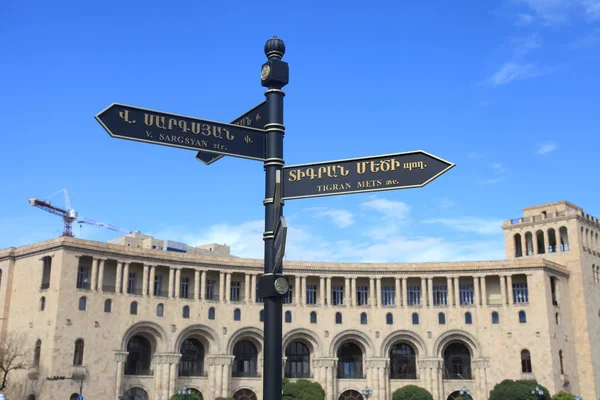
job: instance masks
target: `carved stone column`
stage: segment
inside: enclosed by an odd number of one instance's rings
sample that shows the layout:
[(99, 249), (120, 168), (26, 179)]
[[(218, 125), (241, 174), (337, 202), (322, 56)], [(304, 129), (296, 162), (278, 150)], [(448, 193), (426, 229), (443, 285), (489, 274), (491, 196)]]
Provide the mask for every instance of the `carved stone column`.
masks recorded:
[(229, 303), (231, 299), (231, 273), (226, 273), (225, 276), (225, 292), (224, 294), (225, 302)]
[(107, 260), (103, 259), (100, 259), (98, 277), (98, 291), (101, 292), (103, 291), (104, 275), (105, 261)]
[(124, 265), (123, 269), (123, 293), (128, 293), (129, 275), (129, 271), (130, 263), (126, 262), (122, 264)]
[(326, 280), (327, 284), (326, 285), (326, 291), (327, 303), (330, 307), (332, 305), (332, 301), (331, 282), (332, 277), (327, 277)]
[(428, 279), (427, 277), (428, 285), (428, 297), (429, 307), (433, 307), (434, 306), (433, 289), (433, 277), (429, 277)]
[(356, 280), (357, 278), (356, 277), (352, 277), (351, 284), (351, 297), (350, 295), (351, 301), (351, 306), (357, 306), (357, 297)]
[(395, 278), (395, 300), (394, 298), (395, 303), (395, 307), (400, 307), (402, 303), (401, 302), (402, 297), (401, 292), (401, 287), (400, 278)]
[(200, 279), (200, 272), (199, 270), (195, 270), (194, 273), (194, 295), (193, 299), (197, 301), (200, 297), (201, 282)]
[(156, 265), (151, 265), (150, 268), (150, 275), (148, 285), (148, 290), (149, 296), (154, 296), (155, 294), (154, 290), (155, 288), (156, 269)]
[(202, 271), (201, 273), (200, 290), (200, 299), (205, 299), (206, 297), (205, 293), (206, 291), (206, 271)]
[(245, 292), (244, 297), (244, 301), (246, 304), (250, 303), (250, 295), (251, 291), (250, 282), (250, 275), (246, 273), (244, 277), (245, 278), (244, 283), (244, 290)]
[(251, 277), (250, 299), (251, 304), (256, 302), (256, 290), (257, 282), (256, 284), (257, 279), (257, 275), (252, 274)]
[(325, 280), (322, 276), (320, 279), (319, 288), (319, 304), (322, 306), (326, 305), (325, 304)]
[(299, 306), (300, 304), (300, 295), (301, 287), (300, 289), (301, 283), (301, 281), (300, 276), (296, 275), (294, 278), (294, 284), (295, 290), (294, 297), (293, 301), (296, 306)]
[(447, 277), (447, 301), (448, 307), (452, 307), (454, 304), (454, 298), (452, 284), (452, 279), (451, 277)]
[(94, 258), (93, 261), (92, 266), (91, 279), (90, 290), (92, 290), (93, 291), (97, 289), (97, 276), (99, 260), (98, 258)]
[(118, 400), (122, 394), (122, 385), (124, 373), (124, 366), (127, 358), (128, 352), (124, 351), (116, 351), (115, 354), (115, 360), (117, 363), (116, 379), (115, 394), (115, 400)]
[(169, 276), (168, 293), (168, 297), (171, 298), (173, 297), (174, 279), (174, 269), (175, 268), (171, 267), (169, 269)]
[(408, 278), (404, 277), (402, 279), (402, 295), (401, 293), (402, 299), (402, 306), (403, 308), (407, 308), (408, 301), (407, 290), (407, 279)]
[(116, 280), (116, 287), (115, 289), (116, 293), (122, 293), (121, 286), (122, 288), (122, 269), (123, 263), (118, 261), (117, 260)]
[(454, 289), (455, 305), (457, 308), (460, 307), (460, 278), (458, 277), (454, 277)]
[(181, 296), (181, 268), (177, 268), (175, 274), (175, 283), (174, 281), (175, 289), (175, 296), (176, 298), (180, 298)]
[(144, 263), (143, 270), (142, 290), (142, 296), (146, 296), (148, 295), (148, 291), (149, 265), (145, 264)]
[(486, 282), (486, 276), (482, 276), (480, 279), (481, 283), (481, 287), (482, 299), (481, 304), (482, 302), (482, 307), (487, 307), (488, 303), (487, 293)]
[(504, 274), (499, 276), (500, 282), (501, 299), (502, 307), (506, 307), (506, 291), (505, 278)]
[(350, 278), (346, 277), (345, 279), (344, 290), (344, 303), (346, 306), (350, 306), (351, 302), (350, 297), (351, 299), (351, 285)]
[(377, 308), (381, 308), (382, 304), (381, 296), (382, 296), (381, 282), (381, 278), (377, 277), (379, 278), (376, 278), (376, 288), (375, 299), (377, 307)]
[(513, 290), (512, 279), (512, 275), (508, 275), (507, 278), (507, 302), (509, 307), (511, 307), (513, 304), (514, 299), (513, 298)]
[(300, 297), (300, 304), (301, 306), (305, 306), (306, 304), (306, 286), (307, 288), (306, 282), (307, 278), (306, 276), (302, 276), (301, 278)]

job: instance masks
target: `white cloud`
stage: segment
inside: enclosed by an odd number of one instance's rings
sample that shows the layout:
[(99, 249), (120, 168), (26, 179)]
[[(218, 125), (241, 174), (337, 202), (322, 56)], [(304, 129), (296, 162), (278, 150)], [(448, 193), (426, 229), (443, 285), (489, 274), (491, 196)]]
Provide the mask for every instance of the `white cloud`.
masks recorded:
[(501, 227), (503, 223), (503, 220), (497, 219), (489, 219), (472, 217), (453, 218), (436, 218), (423, 221), (424, 223), (442, 225), (464, 232), (476, 233), (483, 235), (492, 235), (497, 234), (501, 231)]
[(536, 154), (539, 155), (545, 154), (556, 150), (558, 146), (557, 145), (556, 143), (552, 142), (546, 142), (541, 144), (540, 144), (537, 149)]
[(343, 228), (351, 226), (354, 222), (354, 215), (350, 212), (345, 210), (339, 209), (332, 209), (321, 207), (312, 208), (306, 209), (303, 211), (313, 212), (314, 217), (320, 218), (325, 217), (331, 218), (331, 222), (338, 227)]
[(600, 0), (580, 0), (583, 6), (584, 6), (586, 17), (591, 20), (595, 20), (600, 18)]
[[(588, 20), (593, 21), (600, 18), (600, 0), (512, 0), (512, 3), (517, 3), (525, 5), (535, 16), (539, 18), (544, 25), (549, 26), (556, 26), (568, 22), (572, 17), (577, 15), (582, 16)], [(534, 18), (530, 19), (528, 14), (518, 13), (518, 22), (527, 24), (532, 22)], [(527, 15), (522, 18), (521, 15)]]
[(507, 84), (513, 81), (531, 78), (541, 75), (543, 71), (533, 64), (524, 64), (509, 62), (503, 65), (497, 72), (488, 79), (488, 83), (494, 86), (498, 86)]
[(371, 200), (361, 203), (361, 208), (372, 210), (387, 218), (392, 218), (396, 220), (404, 220), (407, 216), (410, 210), (409, 206), (405, 203), (398, 201), (383, 199), (372, 196)]
[(532, 23), (535, 19), (536, 18), (532, 15), (527, 13), (518, 13), (516, 17), (517, 17), (517, 23), (520, 25), (528, 25)]
[[(501, 229), (497, 220), (490, 219), (466, 217), (459, 219), (435, 218), (423, 221), (427, 224), (439, 224), (458, 231), (471, 233), (475, 236), (473, 241), (456, 241), (452, 236), (444, 237), (437, 233), (433, 235), (414, 235), (408, 232), (409, 228), (416, 229), (408, 221), (410, 207), (402, 202), (372, 197), (360, 205), (366, 214), (363, 219), (375, 222), (371, 225), (361, 226), (355, 215), (354, 230), (344, 229), (342, 237), (336, 226), (319, 227), (312, 224), (307, 216), (314, 216), (314, 209), (306, 209), (288, 217), (288, 234), (285, 260), (336, 262), (373, 262), (388, 263), (490, 260), (503, 258), (504, 252)], [(202, 232), (191, 233), (182, 228), (166, 229), (152, 235), (158, 238), (176, 240), (192, 245), (212, 243), (226, 244), (231, 247), (231, 252), (233, 256), (259, 259), (263, 258), (264, 244), (262, 239), (263, 221), (257, 220), (234, 224), (219, 224), (210, 226)], [(481, 240), (474, 235), (491, 235), (493, 232), (499, 235), (499, 240)], [(407, 228), (399, 233), (399, 226)]]

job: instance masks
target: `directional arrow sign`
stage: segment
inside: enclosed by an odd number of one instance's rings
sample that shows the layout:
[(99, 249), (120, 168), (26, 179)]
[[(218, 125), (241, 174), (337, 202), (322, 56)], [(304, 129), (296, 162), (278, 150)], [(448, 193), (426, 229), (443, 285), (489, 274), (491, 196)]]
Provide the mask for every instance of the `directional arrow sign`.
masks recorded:
[[(264, 101), (230, 123), (237, 125), (240, 125), (259, 129), (263, 129), (265, 124), (266, 106), (266, 101)], [(207, 165), (209, 165), (225, 156), (219, 155), (212, 153), (208, 153), (203, 151), (199, 151), (196, 156), (197, 159)]]
[(112, 137), (193, 150), (202, 150), (206, 152), (233, 156), (264, 161), (265, 157), (265, 131), (260, 129), (194, 118), (131, 106), (114, 103), (94, 117)]
[(282, 193), (282, 200), (357, 193), (398, 189), (422, 187), (452, 168), (455, 164), (420, 150), (409, 152), (309, 164), (283, 166)]

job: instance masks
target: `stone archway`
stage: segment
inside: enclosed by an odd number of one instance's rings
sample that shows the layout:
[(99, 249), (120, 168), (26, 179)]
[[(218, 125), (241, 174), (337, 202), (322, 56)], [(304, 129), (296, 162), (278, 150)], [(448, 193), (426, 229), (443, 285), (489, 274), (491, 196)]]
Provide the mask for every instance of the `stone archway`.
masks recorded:
[(147, 392), (143, 389), (139, 387), (133, 387), (131, 388), (125, 392), (125, 398), (129, 400), (149, 400), (149, 398)]
[(473, 400), (472, 396), (465, 394), (466, 395), (462, 395), (461, 396), (460, 391), (453, 391), (447, 398), (447, 400)]
[(257, 400), (257, 396), (256, 395), (252, 390), (248, 389), (240, 389), (234, 393), (233, 398), (235, 400)]
[(339, 396), (338, 400), (363, 400), (363, 398), (362, 394), (355, 390), (347, 390), (343, 392)]

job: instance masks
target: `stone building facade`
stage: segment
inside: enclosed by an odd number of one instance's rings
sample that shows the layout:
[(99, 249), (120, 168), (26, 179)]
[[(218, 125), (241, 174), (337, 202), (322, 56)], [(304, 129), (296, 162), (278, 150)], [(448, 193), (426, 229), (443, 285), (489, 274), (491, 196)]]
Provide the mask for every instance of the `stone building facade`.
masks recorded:
[[(534, 378), (554, 393), (562, 389), (582, 395), (586, 400), (600, 398), (600, 223), (580, 208), (564, 201), (525, 208), (523, 217), (504, 222), (506, 260), (494, 261), (400, 264), (372, 264), (285, 262), (285, 270), (292, 288), (284, 303), (283, 375), (291, 379), (304, 378), (318, 381), (326, 391), (326, 400), (358, 399), (365, 385), (372, 389), (372, 400), (388, 400), (395, 389), (412, 383), (428, 389), (436, 400), (453, 399), (459, 389), (467, 386), (474, 400), (486, 399), (494, 385), (502, 380)], [(180, 253), (63, 237), (27, 246), (0, 250), (0, 341), (18, 337), (28, 346), (30, 369), (11, 373), (12, 385), (21, 387), (20, 397), (41, 400), (76, 399), (81, 385), (85, 399), (117, 400), (125, 396), (138, 400), (164, 400), (185, 386), (209, 400), (232, 395), (237, 400), (262, 399), (262, 361), (263, 348), (262, 303), (255, 293), (263, 267), (261, 260), (232, 257), (223, 248), (218, 254)], [(44, 376), (67, 376), (74, 380), (45, 381)]]

